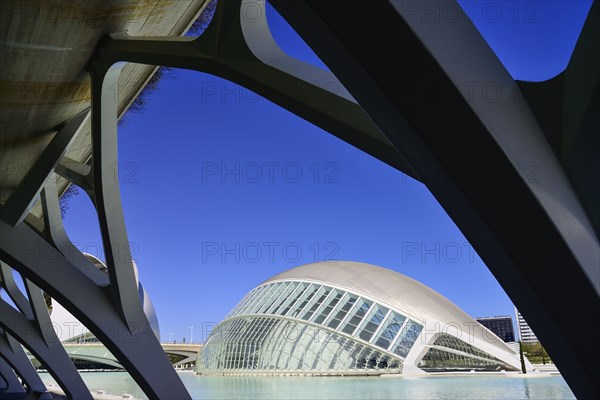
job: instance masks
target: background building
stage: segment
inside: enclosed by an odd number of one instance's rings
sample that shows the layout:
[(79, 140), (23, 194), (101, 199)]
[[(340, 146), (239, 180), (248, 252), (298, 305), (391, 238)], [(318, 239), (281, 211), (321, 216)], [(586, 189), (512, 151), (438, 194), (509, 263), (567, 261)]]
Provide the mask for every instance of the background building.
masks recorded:
[(338, 261), (310, 264), (291, 269), (275, 276), (250, 291), (212, 332), (202, 351), (196, 364), (196, 372), (205, 374), (378, 375), (392, 373), (406, 374), (449, 371), (479, 371), (520, 370), (519, 356), (501, 340), (483, 327), (447, 299), (421, 283), (393, 271), (363, 263)]
[(505, 342), (514, 342), (515, 338), (512, 318), (509, 316), (496, 316), (492, 317), (484, 317), (478, 318), (475, 320), (488, 329)]
[(525, 343), (535, 343), (539, 342), (538, 338), (523, 317), (519, 311), (515, 307), (515, 311), (517, 322), (518, 329), (519, 333), (519, 340)]

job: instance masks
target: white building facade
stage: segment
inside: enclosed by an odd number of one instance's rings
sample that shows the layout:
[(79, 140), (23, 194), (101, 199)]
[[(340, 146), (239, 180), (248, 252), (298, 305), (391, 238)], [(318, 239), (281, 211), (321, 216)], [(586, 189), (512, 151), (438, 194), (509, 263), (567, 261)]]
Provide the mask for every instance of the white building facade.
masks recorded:
[(438, 293), (416, 281), (393, 271), (363, 263), (339, 261), (310, 264), (291, 269), (275, 276), (250, 291), (212, 332), (196, 364), (196, 372), (203, 374), (355, 375), (410, 374), (455, 371), (520, 371), (520, 357), (500, 339)]

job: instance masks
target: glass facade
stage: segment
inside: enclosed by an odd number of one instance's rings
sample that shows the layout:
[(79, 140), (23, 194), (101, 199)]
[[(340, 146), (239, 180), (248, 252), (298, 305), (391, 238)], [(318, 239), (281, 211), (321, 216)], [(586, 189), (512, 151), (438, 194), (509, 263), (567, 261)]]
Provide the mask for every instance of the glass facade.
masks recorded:
[(312, 324), (287, 319), (264, 317), (242, 317), (228, 320), (218, 326), (213, 332), (209, 343), (204, 347), (198, 368), (203, 373), (278, 373), (343, 374), (376, 372), (400, 372), (401, 361), (370, 346)]
[(249, 292), (223, 321), (212, 332), (197, 363), (197, 370), (202, 373), (257, 373), (362, 374), (397, 373), (401, 372), (403, 361), (422, 330), (422, 324), (409, 318), (397, 311), (354, 293), (323, 284), (298, 281), (280, 281), (262, 285)]
[(441, 334), (429, 348), (427, 352), (420, 362), (418, 367), (426, 371), (432, 372), (439, 371), (484, 370), (518, 370), (481, 350), (455, 337), (445, 334)]

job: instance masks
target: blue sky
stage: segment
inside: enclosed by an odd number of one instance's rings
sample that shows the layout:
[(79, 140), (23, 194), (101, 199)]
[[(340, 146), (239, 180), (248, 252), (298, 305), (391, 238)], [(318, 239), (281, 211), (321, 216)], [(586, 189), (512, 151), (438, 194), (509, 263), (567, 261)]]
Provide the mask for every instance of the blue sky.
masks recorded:
[[(470, 245), (427, 189), (421, 184), (247, 90), (206, 74), (181, 70), (162, 80), (143, 113), (128, 115), (126, 126), (119, 128), (120, 183), (127, 226), (143, 285), (149, 290), (159, 318), (163, 340), (189, 338), (190, 326), (194, 325), (194, 341), (201, 341), (210, 327), (221, 320), (247, 291), (278, 272), (306, 263), (330, 259), (362, 261), (386, 267), (417, 279), (450, 299), (472, 316), (513, 315), (512, 303)], [(540, 81), (554, 76), (565, 68), (588, 10), (592, 1), (500, 2), (459, 1), (509, 71), (517, 79)], [(80, 249), (101, 256), (99, 230), (92, 204), (82, 192), (71, 200), (65, 223), (68, 234)], [(267, 15), (277, 41), (288, 54), (313, 64), (322, 65), (310, 50), (271, 8)]]

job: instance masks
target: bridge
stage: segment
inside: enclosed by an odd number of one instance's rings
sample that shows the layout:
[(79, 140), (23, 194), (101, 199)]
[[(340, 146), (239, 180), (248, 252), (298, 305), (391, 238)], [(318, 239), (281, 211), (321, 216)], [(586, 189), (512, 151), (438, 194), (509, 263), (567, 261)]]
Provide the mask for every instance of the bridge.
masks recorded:
[[(245, 12), (250, 8), (265, 15), (263, 0), (219, 0), (212, 20), (201, 36), (182, 37), (207, 6), (207, 1), (174, 1), (128, 0), (72, 2), (58, 1), (3, 1), (0, 5), (1, 98), (0, 253), (3, 275), (2, 286), (16, 307), (0, 300), (0, 391), (42, 398), (51, 398), (21, 346), (42, 363), (70, 398), (89, 400), (91, 396), (61, 343), (53, 335), (43, 293), (59, 301), (104, 344), (150, 398), (190, 398), (151, 329), (140, 302), (121, 204), (117, 174), (117, 122), (159, 65), (201, 71), (238, 83), (425, 184), (468, 239), (541, 340), (575, 394), (581, 398), (600, 398), (600, 378), (595, 367), (600, 354), (597, 341), (582, 340), (582, 327), (600, 307), (600, 187), (599, 144), (600, 6), (594, 2), (566, 71), (554, 78), (540, 83), (514, 81), (455, 0), (419, 1), (430, 9), (452, 6), (460, 18), (445, 21), (416, 12), (400, 0), (372, 4), (315, 0), (270, 1), (330, 69), (330, 73), (287, 56), (274, 42), (265, 18), (250, 19)], [(63, 228), (59, 200), (69, 184), (79, 185), (92, 200), (99, 218), (107, 271), (99, 271), (69, 240)], [(464, 86), (474, 82), (483, 85), (491, 82), (509, 96), (493, 101), (473, 101)], [(25, 280), (26, 294), (5, 277), (16, 270)], [(391, 42), (402, 58), (390, 58)]]
[[(75, 364), (78, 369), (83, 369), (100, 370), (104, 369), (109, 370), (122, 370), (123, 367), (112, 353), (101, 343), (62, 343), (69, 357)], [(163, 350), (175, 368), (183, 368), (188, 367), (194, 364), (202, 347), (200, 344), (191, 344), (161, 343)], [(43, 365), (37, 361), (33, 355), (26, 351), (28, 357), (36, 368), (43, 368)]]

